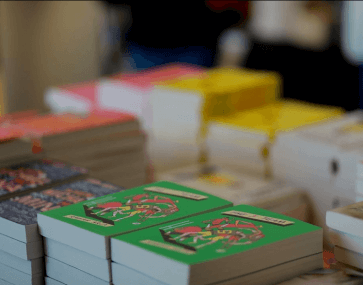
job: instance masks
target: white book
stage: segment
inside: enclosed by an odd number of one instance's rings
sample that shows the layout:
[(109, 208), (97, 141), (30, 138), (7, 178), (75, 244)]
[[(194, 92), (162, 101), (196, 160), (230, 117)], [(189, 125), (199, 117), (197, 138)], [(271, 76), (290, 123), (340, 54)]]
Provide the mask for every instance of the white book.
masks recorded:
[[(309, 271), (321, 268), (322, 264), (322, 254), (320, 253), (281, 264), (248, 274), (220, 282), (217, 283), (220, 285), (253, 285), (257, 284), (261, 285), (276, 284), (294, 277), (308, 272)], [(134, 285), (166, 285), (168, 284), (144, 274), (138, 271), (112, 261), (113, 283), (115, 285), (131, 284)]]
[(98, 278), (109, 282), (111, 281), (110, 264), (110, 260), (100, 258), (83, 251), (77, 249), (48, 238), (44, 238), (44, 247), (45, 255), (55, 259), (71, 266), (84, 272), (94, 276)]
[(96, 285), (110, 285), (111, 283), (98, 278), (85, 272), (59, 261), (50, 257), (45, 257), (46, 268), (47, 276), (60, 282), (69, 285), (89, 284)]
[(45, 285), (65, 285), (65, 284), (54, 279), (49, 277), (45, 277)]
[(363, 196), (363, 178), (361, 179), (357, 179), (356, 182), (356, 189), (355, 187), (356, 194), (361, 195)]
[(140, 120), (144, 130), (150, 131), (152, 126), (152, 117), (151, 98), (154, 87), (152, 85), (132, 84), (120, 80), (106, 79), (101, 79), (99, 82), (97, 92), (97, 105), (101, 108), (107, 110), (113, 110), (134, 113)]
[(356, 236), (336, 230), (330, 229), (329, 232), (329, 239), (332, 244), (358, 253), (363, 254), (363, 237)]
[(357, 268), (361, 270), (363, 270), (363, 255), (359, 253), (349, 250), (338, 246), (334, 246), (334, 256), (336, 260), (340, 262)]
[(357, 171), (356, 175), (358, 180), (363, 180), (363, 160), (358, 160), (357, 165)]
[(92, 109), (92, 102), (87, 98), (83, 96), (79, 96), (78, 94), (62, 88), (63, 87), (50, 87), (45, 91), (44, 98), (45, 103), (53, 112), (58, 113), (67, 112), (84, 113), (89, 113)]
[(163, 180), (170, 181), (200, 190), (227, 200), (237, 205), (243, 202), (246, 202), (247, 197), (258, 189), (263, 187), (269, 184), (269, 182), (265, 181), (260, 177), (237, 172), (225, 167), (220, 167), (216, 166), (211, 168), (212, 172), (210, 175), (203, 176), (199, 176), (201, 168), (200, 166), (195, 164), (162, 173), (156, 176), (158, 180)]
[(43, 274), (39, 273), (33, 275), (27, 274), (16, 269), (15, 269), (3, 264), (0, 264), (0, 273), (1, 279), (10, 283), (14, 285), (43, 285), (44, 283), (44, 278)]
[(327, 212), (326, 217), (326, 225), (331, 228), (335, 230), (353, 235), (359, 237), (363, 237), (363, 233), (362, 229), (363, 225), (363, 201), (358, 203), (352, 204), (344, 207), (335, 209)]
[(42, 239), (34, 242), (30, 242), (26, 243), (7, 236), (2, 234), (0, 234), (0, 250), (25, 260), (35, 259), (44, 256), (43, 245)]
[(323, 226), (326, 212), (334, 208), (339, 204), (347, 204), (341, 200), (346, 200), (350, 203), (354, 203), (356, 194), (355, 192), (356, 184), (357, 163), (359, 157), (363, 157), (359, 152), (363, 141), (363, 132), (353, 131), (354, 126), (358, 126), (361, 116), (360, 112), (353, 112), (315, 124), (309, 125), (287, 133), (283, 133), (279, 135), (274, 146), (273, 157), (273, 165), (276, 176), (292, 183), (307, 190), (313, 199), (318, 225)]
[(0, 251), (0, 263), (30, 275), (40, 274), (44, 274), (44, 261), (43, 257), (30, 260), (25, 260), (10, 254), (1, 250)]
[[(8, 282), (2, 279), (0, 279), (0, 285), (15, 285), (13, 284)], [(54, 285), (56, 285), (55, 283)]]

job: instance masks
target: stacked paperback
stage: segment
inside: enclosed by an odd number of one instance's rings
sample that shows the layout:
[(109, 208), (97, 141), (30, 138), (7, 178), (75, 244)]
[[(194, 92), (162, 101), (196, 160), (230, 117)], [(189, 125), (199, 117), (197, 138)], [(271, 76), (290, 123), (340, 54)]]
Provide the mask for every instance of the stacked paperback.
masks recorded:
[(140, 129), (139, 123), (136, 117), (128, 114), (104, 111), (100, 112), (95, 111), (84, 116), (72, 114), (53, 114), (29, 116), (12, 121), (12, 124), (28, 132), (24, 136), (39, 138), (45, 154), (47, 157), (68, 162), (89, 169), (90, 175), (96, 178), (107, 181), (128, 188), (144, 184), (146, 177), (147, 162), (145, 152), (145, 136)]
[(111, 239), (112, 264), (113, 284), (128, 284), (163, 285), (216, 284), (232, 285), (247, 284), (275, 284), (311, 270), (322, 268), (322, 229), (295, 219), (248, 205), (239, 205), (188, 218), (154, 227), (118, 236)]
[[(0, 181), (1, 185), (0, 220), (0, 284), (8, 284), (20, 285), (27, 284), (32, 285), (43, 284), (44, 278), (43, 242), (37, 228), (37, 213), (68, 205), (82, 200), (82, 192), (71, 191), (73, 185), (79, 183), (70, 181), (77, 179), (82, 179), (85, 175), (85, 170), (53, 161), (43, 159), (38, 161), (0, 168), (1, 177)], [(59, 183), (71, 183), (61, 185)]]
[(326, 219), (326, 225), (330, 228), (329, 237), (330, 241), (334, 246), (334, 251), (335, 259), (346, 268), (353, 269), (362, 273), (363, 269), (363, 235), (362, 231), (363, 221), (363, 202), (359, 202), (354, 204), (340, 208), (335, 209), (327, 212)]
[(351, 204), (355, 202), (356, 194), (356, 176), (357, 158), (362, 157), (360, 152), (363, 138), (363, 130), (361, 121), (362, 115), (361, 111), (356, 111), (345, 114), (318, 124), (315, 124), (298, 129), (279, 136), (274, 147), (273, 154), (274, 171), (277, 177), (292, 183), (309, 191), (314, 201), (314, 209), (316, 213), (316, 221), (313, 223), (324, 227), (326, 212), (329, 210)]
[(362, 202), (363, 200), (363, 161), (361, 160), (360, 159), (357, 163), (357, 170), (356, 187), (355, 191), (356, 193), (356, 202)]
[(137, 284), (141, 285), (190, 284), (273, 284), (322, 267), (322, 229), (293, 218), (251, 206), (243, 205), (233, 207), (232, 203), (204, 192), (166, 181), (162, 181), (146, 185), (45, 212), (37, 214), (40, 233), (44, 238), (45, 243), (46, 285), (61, 284), (73, 285), (84, 284)]
[(150, 227), (219, 209), (230, 207), (232, 203), (214, 196), (170, 182), (158, 182), (108, 195), (85, 202), (80, 203), (38, 214), (38, 223), (41, 235), (45, 238), (46, 250), (46, 266), (47, 282), (56, 281), (69, 285), (88, 284), (110, 284), (112, 280), (110, 237), (139, 231)]
[(17, 163), (28, 161), (35, 158), (41, 158), (42, 154), (33, 154), (33, 143), (31, 140), (19, 139), (11, 139), (9, 140), (4, 140), (0, 142), (0, 166), (4, 166), (12, 164)]

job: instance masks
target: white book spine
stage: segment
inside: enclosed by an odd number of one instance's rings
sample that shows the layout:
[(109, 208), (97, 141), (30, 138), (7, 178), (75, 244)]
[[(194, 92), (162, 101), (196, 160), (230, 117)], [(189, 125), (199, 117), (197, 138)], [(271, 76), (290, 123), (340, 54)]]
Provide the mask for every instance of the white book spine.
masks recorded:
[[(359, 160), (357, 163), (357, 178), (358, 180), (362, 180), (363, 183), (363, 160)], [(362, 189), (363, 191), (363, 188)]]
[(363, 239), (362, 237), (358, 237), (350, 234), (330, 229), (329, 232), (329, 238), (330, 242), (336, 246), (338, 246), (358, 253), (363, 254)]
[(363, 196), (359, 195), (357, 195), (355, 199), (355, 201), (356, 203), (361, 202), (363, 201)]

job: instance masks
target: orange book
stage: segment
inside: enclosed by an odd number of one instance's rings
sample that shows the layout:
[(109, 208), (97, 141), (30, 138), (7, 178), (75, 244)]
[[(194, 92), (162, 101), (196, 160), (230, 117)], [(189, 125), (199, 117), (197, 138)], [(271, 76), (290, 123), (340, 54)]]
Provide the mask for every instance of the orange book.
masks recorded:
[(30, 137), (34, 137), (48, 136), (94, 128), (109, 125), (132, 121), (136, 119), (134, 115), (123, 113), (108, 111), (98, 111), (89, 114), (87, 117), (83, 117), (68, 113), (62, 114), (54, 114), (40, 115), (18, 120), (15, 122), (18, 127), (22, 129), (26, 136)]

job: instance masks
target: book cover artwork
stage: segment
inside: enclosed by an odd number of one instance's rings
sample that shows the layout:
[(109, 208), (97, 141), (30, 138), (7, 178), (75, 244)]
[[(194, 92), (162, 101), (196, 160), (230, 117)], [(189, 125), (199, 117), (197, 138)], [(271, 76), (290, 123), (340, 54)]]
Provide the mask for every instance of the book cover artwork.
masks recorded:
[(177, 219), (216, 209), (224, 208), (233, 205), (225, 200), (209, 194), (167, 181), (160, 181), (155, 183), (100, 197), (91, 201), (84, 202), (41, 214), (104, 236), (111, 236), (116, 234), (120, 234), (163, 223), (170, 220)]
[(148, 240), (140, 240), (141, 243), (170, 250), (189, 255), (195, 254), (202, 248), (206, 248), (212, 245), (216, 253), (225, 253), (231, 248), (249, 245), (265, 237), (263, 224), (257, 224), (253, 221), (260, 221), (285, 227), (294, 224), (294, 222), (245, 212), (231, 210), (223, 213), (224, 216), (202, 221), (201, 223), (195, 223), (188, 221), (182, 222), (178, 225), (172, 225), (160, 228), (159, 230), (164, 242)]
[(11, 199), (0, 202), (0, 217), (24, 225), (34, 224), (37, 223), (37, 213), (44, 212), (84, 201), (93, 199), (108, 194), (117, 192), (122, 190), (122, 188), (94, 179), (87, 179), (85, 180), (81, 180), (74, 182), (65, 184), (39, 192), (35, 192), (24, 196), (11, 198)]
[[(117, 222), (134, 217), (132, 224), (138, 225), (149, 219), (156, 219), (166, 217), (179, 211), (178, 204), (179, 200), (166, 197), (151, 193), (147, 193), (143, 194), (138, 194), (124, 197), (121, 201), (101, 203), (90, 207), (86, 205), (83, 205), (86, 216), (93, 218), (102, 222), (106, 225), (113, 225)], [(71, 218), (71, 216), (65, 216)]]
[(46, 185), (58, 181), (70, 178), (82, 174), (87, 173), (86, 169), (74, 166), (68, 166), (63, 163), (45, 159), (0, 168), (0, 196), (16, 192), (18, 192)]

